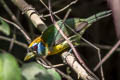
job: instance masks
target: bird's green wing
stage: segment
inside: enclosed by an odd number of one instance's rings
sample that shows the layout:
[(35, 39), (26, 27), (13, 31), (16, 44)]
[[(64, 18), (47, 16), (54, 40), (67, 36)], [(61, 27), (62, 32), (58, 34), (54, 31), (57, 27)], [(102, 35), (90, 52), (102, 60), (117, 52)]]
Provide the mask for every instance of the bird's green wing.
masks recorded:
[[(63, 21), (61, 20), (57, 21), (57, 23), (59, 26), (63, 31), (65, 35), (69, 37), (70, 36), (74, 34), (73, 30), (74, 31), (80, 32), (78, 33), (81, 35), (82, 37), (82, 35), (89, 26), (93, 23), (101, 19), (110, 15), (111, 15), (111, 10), (106, 11), (100, 12), (85, 19), (75, 18), (67, 19), (63, 24)], [(54, 41), (54, 45), (58, 44), (59, 42), (63, 40), (63, 38), (59, 32), (53, 24), (51, 25), (43, 32), (41, 36), (43, 40), (47, 43), (50, 48), (51, 44), (52, 46)], [(79, 26), (83, 24), (84, 25), (84, 23), (88, 23), (86, 24), (88, 25), (83, 26)], [(72, 28), (73, 31), (71, 31)]]
[[(57, 41), (61, 39), (62, 40), (63, 39), (61, 35), (54, 25), (53, 24), (51, 25), (42, 33), (42, 37), (45, 42), (49, 44), (47, 45), (51, 46), (53, 44), (53, 40), (55, 42), (59, 42)], [(65, 22), (66, 24), (74, 30), (75, 30), (75, 25), (76, 27), (78, 22), (79, 23), (80, 22), (79, 18), (70, 18), (72, 19), (67, 19)], [(57, 23), (61, 28), (66, 36), (69, 36), (74, 33), (69, 29), (68, 30), (68, 26), (67, 28), (65, 24), (63, 24), (62, 20), (59, 20)]]

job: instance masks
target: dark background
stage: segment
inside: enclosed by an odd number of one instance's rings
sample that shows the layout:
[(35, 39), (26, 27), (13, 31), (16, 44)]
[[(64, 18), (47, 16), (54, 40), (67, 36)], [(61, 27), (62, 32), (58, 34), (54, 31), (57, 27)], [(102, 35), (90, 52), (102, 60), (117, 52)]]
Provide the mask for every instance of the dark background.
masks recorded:
[[(113, 46), (116, 42), (117, 40), (113, 22), (113, 20), (112, 16), (110, 16), (108, 17), (103, 19), (95, 23), (87, 30), (83, 36), (84, 36), (84, 38), (93, 43), (96, 43), (102, 45), (106, 45)], [(108, 10), (109, 8), (106, 1), (104, 0), (79, 0), (78, 2), (70, 7), (72, 10), (69, 16), (69, 18), (77, 17), (80, 18), (86, 18), (92, 15), (101, 11)], [(114, 53), (103, 65), (104, 71), (104, 75), (106, 80), (120, 80), (120, 72), (119, 65), (120, 67), (119, 60), (119, 56), (120, 56), (119, 52), (114, 52)], [(9, 1), (11, 0), (5, 0), (7, 4), (9, 7), (17, 17), (18, 18), (20, 22), (24, 27), (27, 32), (31, 37), (33, 40), (36, 36), (40, 35), (40, 33), (37, 29), (33, 28), (34, 34), (35, 34), (34, 36), (32, 35), (28, 26), (33, 26), (26, 16), (21, 14), (21, 11), (14, 5)], [(83, 58), (88, 66), (92, 69), (93, 69), (98, 62), (98, 58), (96, 49), (89, 47), (79, 46), (77, 49), (83, 57)], [(25, 55), (27, 50), (24, 48), (15, 44), (14, 43), (14, 47), (13, 47), (11, 52), (10, 53), (14, 55), (17, 58), (23, 61)], [(49, 13), (39, 1), (40, 0), (25, 0), (34, 7), (39, 13), (44, 15)], [(52, 0), (52, 2), (53, 8), (52, 6), (53, 11), (59, 10), (60, 9), (69, 4), (69, 3), (74, 0)], [(3, 40), (0, 39), (0, 49), (8, 52), (10, 42)], [(10, 17), (6, 11), (4, 9), (1, 3), (0, 4), (0, 16), (1, 16), (8, 19), (12, 21)], [(16, 29), (16, 38), (17, 40), (25, 43), (28, 44), (19, 30)], [(59, 58), (60, 58), (59, 55), (54, 55), (47, 58), (54, 64), (60, 63)], [(57, 14), (59, 17), (63, 19), (68, 9), (65, 10)], [(11, 35), (9, 36), (7, 36), (0, 32), (0, 35), (5, 36), (11, 38), (14, 32), (14, 28), (11, 24), (10, 26), (11, 30)], [(48, 16), (47, 18), (45, 18), (44, 22), (48, 25), (53, 24)], [(106, 55), (109, 50), (105, 50), (101, 49), (101, 53), (102, 57)], [(77, 76), (76, 75), (75, 73), (70, 75), (73, 77)], [(97, 71), (96, 74), (100, 77), (99, 71)], [(64, 67), (60, 68), (63, 69), (65, 71), (66, 68)], [(47, 0), (44, 0), (46, 4), (47, 4)], [(58, 58), (58, 62), (57, 60)]]

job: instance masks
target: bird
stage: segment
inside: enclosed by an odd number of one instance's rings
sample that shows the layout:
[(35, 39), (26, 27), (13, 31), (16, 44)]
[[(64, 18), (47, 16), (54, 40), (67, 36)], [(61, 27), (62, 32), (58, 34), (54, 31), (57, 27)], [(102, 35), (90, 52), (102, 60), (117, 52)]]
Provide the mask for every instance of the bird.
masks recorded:
[[(53, 24), (49, 26), (46, 30), (42, 32), (42, 34), (35, 39), (29, 44), (28, 48), (28, 52), (25, 57), (24, 60), (25, 61), (26, 61), (38, 55), (39, 56), (45, 56), (54, 55), (60, 53), (66, 49), (70, 47), (69, 46), (67, 42), (61, 35), (54, 25)], [(78, 45), (76, 41), (80, 40), (80, 37), (79, 39), (78, 35), (73, 34), (76, 32), (78, 32), (79, 35), (82, 36), (86, 30), (88, 28), (95, 22), (101, 19), (111, 15), (112, 13), (112, 11), (110, 10), (105, 10), (107, 11), (103, 11), (89, 17), (84, 19), (78, 18), (73, 18), (67, 19), (64, 23), (64, 25), (62, 20), (57, 21), (57, 23), (66, 36), (70, 38), (70, 39), (73, 43), (73, 45), (77, 45), (76, 44)], [(82, 24), (83, 26), (79, 26)], [(83, 25), (84, 23), (85, 25)]]

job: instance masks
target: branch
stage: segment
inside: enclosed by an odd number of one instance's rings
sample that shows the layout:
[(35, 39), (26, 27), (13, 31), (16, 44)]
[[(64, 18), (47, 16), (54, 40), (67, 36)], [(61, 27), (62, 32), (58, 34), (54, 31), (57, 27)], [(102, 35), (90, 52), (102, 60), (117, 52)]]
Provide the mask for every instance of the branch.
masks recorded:
[[(82, 66), (84, 66), (85, 69), (93, 76), (98, 80), (99, 80), (95, 74), (88, 68), (82, 59), (80, 55), (79, 57), (79, 55), (75, 48), (71, 42), (60, 28), (60, 27), (56, 22), (53, 17), (52, 10), (51, 9), (50, 0), (49, 1), (49, 11), (51, 15), (52, 16), (50, 16), (53, 23), (56, 28), (60, 33), (62, 36), (67, 42), (70, 46), (74, 53), (74, 54)], [(63, 20), (63, 22), (64, 22), (64, 21)]]
[(79, 64), (75, 58), (72, 53), (67, 52), (63, 52), (65, 53), (62, 53), (62, 57), (65, 63), (67, 63), (71, 68), (72, 66), (72, 68), (78, 75), (78, 80), (80, 78), (84, 80), (97, 80), (92, 76), (84, 69), (82, 65)]
[(101, 61), (101, 62), (98, 63), (94, 69), (95, 72), (108, 58), (114, 53), (114, 51), (119, 47), (120, 43), (120, 39), (113, 47), (107, 54)]
[[(16, 24), (15, 23), (4, 18), (0, 16), (1, 19), (10, 24), (11, 24), (19, 30), (20, 30), (23, 35), (24, 35), (25, 39), (27, 39), (26, 36), (28, 35), (23, 31), (25, 30), (21, 29), (21, 27)], [(28, 42), (30, 42), (29, 40)]]
[[(112, 46), (108, 45), (102, 45), (94, 43), (94, 45), (100, 48), (101, 49), (105, 50), (109, 50), (113, 47)], [(91, 46), (85, 43), (80, 43), (80, 46), (91, 47)], [(120, 48), (118, 48), (114, 51), (116, 51), (120, 52)]]
[[(27, 49), (28, 48), (26, 44), (18, 41), (16, 40), (15, 39), (14, 43), (18, 44), (18, 45), (23, 47)], [(0, 40), (1, 39), (8, 41), (11, 41), (12, 39), (2, 36), (0, 36)]]
[(13, 37), (12, 37), (9, 48), (8, 52), (12, 52), (11, 51), (14, 45), (15, 39), (16, 41), (16, 35), (15, 34), (16, 32), (16, 28), (14, 27)]
[(40, 17), (35, 9), (24, 1), (25, 0), (11, 0), (21, 11), (27, 15), (37, 29), (41, 31), (41, 32), (47, 28), (46, 24), (40, 19)]
[[(72, 5), (78, 2), (78, 0), (75, 0), (73, 1), (69, 4), (63, 8), (57, 11), (53, 12), (54, 15), (63, 11), (70, 7)], [(44, 4), (43, 0), (40, 0), (43, 5), (47, 7), (45, 8), (49, 8)], [(43, 16), (45, 17), (49, 17), (51, 15), (49, 14), (45, 15)]]
[(0, 1), (3, 5), (4, 8), (10, 16), (13, 21), (18, 25), (19, 25), (19, 27), (23, 30), (25, 35), (24, 35), (28, 43), (32, 42), (31, 41), (30, 37), (28, 35), (25, 31), (23, 27), (19, 21), (15, 16), (12, 11), (11, 11), (7, 5), (4, 0), (0, 0)]
[[(78, 60), (81, 65), (93, 76), (98, 80), (99, 80), (95, 74), (88, 68), (84, 62), (81, 57), (78, 53), (75, 48), (71, 42), (68, 38), (60, 28), (60, 27), (57, 23), (53, 17), (53, 14), (52, 13), (50, 0), (49, 0), (48, 4), (49, 2), (49, 11), (51, 15), (52, 16), (50, 16), (53, 23), (56, 28), (60, 33), (65, 40), (66, 40), (68, 44), (71, 48), (74, 53), (74, 54)], [(63, 22), (64, 22), (64, 21), (63, 20)]]
[[(117, 38), (120, 39), (120, 31), (119, 32), (120, 28), (120, 21), (119, 23), (120, 19), (120, 15), (119, 17), (120, 11), (120, 0), (107, 0), (107, 1), (110, 5), (111, 10), (112, 8), (113, 15), (115, 26), (116, 31), (117, 35)], [(118, 47), (120, 44), (120, 40), (119, 40), (107, 54), (102, 60), (102, 61), (98, 63), (94, 69), (95, 71), (108, 59), (114, 52)]]
[[(45, 68), (50, 69), (52, 68), (52, 69), (55, 69), (57, 72), (60, 73), (62, 77), (66, 78), (67, 80), (73, 80), (72, 77), (64, 73), (55, 67), (59, 67), (65, 65), (64, 63), (63, 65), (55, 66), (51, 64), (52, 63), (45, 58), (44, 59), (43, 58), (41, 59), (39, 56), (37, 60), (38, 63), (46, 68)], [(43, 61), (45, 63), (45, 65), (43, 63), (40, 62), (40, 60)], [(43, 60), (42, 59), (43, 59)]]

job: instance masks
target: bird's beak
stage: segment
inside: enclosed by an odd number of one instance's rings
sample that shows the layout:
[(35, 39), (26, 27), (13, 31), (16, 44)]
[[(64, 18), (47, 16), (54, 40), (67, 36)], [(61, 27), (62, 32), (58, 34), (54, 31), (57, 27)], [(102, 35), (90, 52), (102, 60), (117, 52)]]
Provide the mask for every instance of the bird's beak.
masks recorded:
[(30, 52), (28, 53), (27, 53), (24, 59), (24, 61), (26, 61), (34, 57), (35, 57), (35, 53), (34, 52)]

